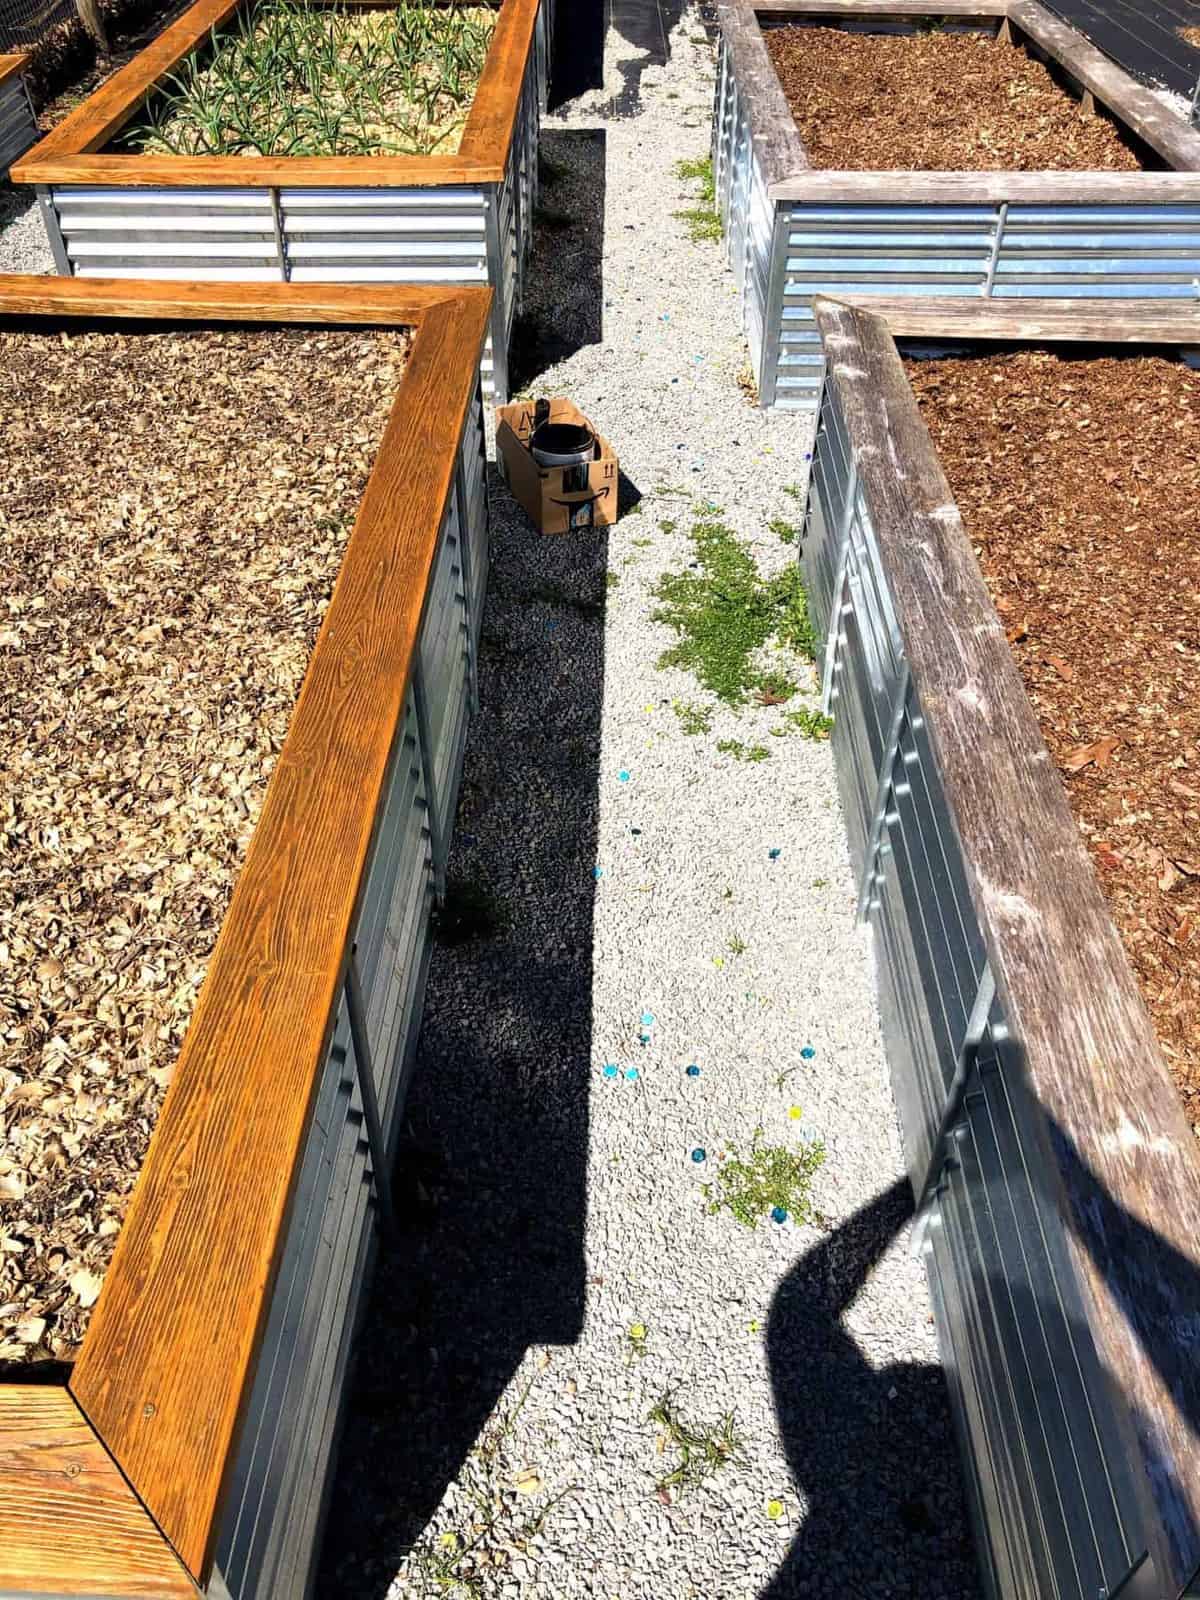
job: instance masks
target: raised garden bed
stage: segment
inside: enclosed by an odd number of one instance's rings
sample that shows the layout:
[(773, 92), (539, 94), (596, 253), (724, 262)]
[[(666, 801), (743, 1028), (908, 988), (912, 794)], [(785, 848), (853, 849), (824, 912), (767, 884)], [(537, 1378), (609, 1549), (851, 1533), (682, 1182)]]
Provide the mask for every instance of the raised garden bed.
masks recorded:
[[(498, 8), (472, 7), (455, 35), (454, 12), (429, 3), (410, 8), (339, 7), (288, 0), (197, 0), (182, 17), (47, 135), (14, 175), (37, 186), (58, 271), (83, 276), (310, 282), (488, 284), (497, 289), (483, 378), (489, 394), (507, 399), (507, 348), (521, 296), (537, 189), (538, 130), (546, 93), (551, 0), (503, 0)], [(480, 35), (490, 35), (479, 71)]]
[(1195, 299), (1200, 260), (1200, 135), (1034, 0), (770, 0), (717, 0), (722, 39), (712, 142), (717, 194), (763, 405), (811, 411), (821, 390), (822, 358), (811, 307), (816, 293), (1011, 298)]
[[(176, 1594), (211, 1583), (233, 1596), (303, 1595), (311, 1570), (346, 1367), (420, 1020), (433, 905), (440, 888), (469, 714), (487, 559), (480, 355), (491, 309), (487, 290), (120, 286), (13, 278), (0, 283), (0, 336), (10, 451), (4, 480), (7, 826), (22, 867), (0, 885), (7, 1046), (2, 1087), (6, 1348), (76, 1358), (65, 1384), (0, 1381), (0, 1594)], [(31, 1495), (57, 1451), (81, 1474)]]
[[(1175, 826), (1191, 802), (1168, 787), (1194, 766), (1173, 681), (1197, 650), (1194, 630), (1165, 637), (1150, 699), (1122, 675), (1162, 625), (1150, 561), (1168, 562), (1185, 590), (1195, 530), (1154, 526), (1153, 478), (1196, 482), (1195, 375), (1173, 357), (1200, 340), (1200, 311), (1182, 307), (1087, 309), (1042, 302), (954, 308), (896, 298), (856, 307), (818, 297), (814, 313), (827, 358), (802, 556), (823, 653), (825, 689), (862, 914), (873, 930), (889, 1059), (988, 1580), (994, 1593), (1181, 1595), (1200, 1567), (1200, 1383), (1190, 1331), (1200, 1299), (1200, 1160), (1194, 1135), (1147, 1011), (1161, 995), (1139, 990), (1141, 926), (1121, 916), (1100, 846), (1085, 851), (1059, 765), (1083, 822), (1121, 753), (1048, 722), (1049, 752), (1013, 656), (1021, 660), (1041, 712), (1064, 703), (1041, 695), (1047, 671), (1065, 685), (1095, 677), (1095, 696), (1059, 716), (1124, 716), (1134, 757), (1123, 811), (1152, 839), (1168, 824), (1155, 796), (1172, 795)], [(904, 366), (896, 337), (938, 344), (941, 360)], [(946, 350), (973, 339), (992, 347), (965, 375)], [(1091, 567), (1104, 576), (1104, 607), (1089, 606), (1075, 575)], [(1005, 572), (993, 606), (971, 540), (989, 570)], [(1161, 762), (1161, 791), (1143, 787), (1146, 758)], [(1141, 416), (1136, 444), (1110, 402)], [(949, 484), (921, 415), (927, 415), (951, 468)], [(1095, 361), (1090, 375), (1064, 377), (1067, 362)], [(1113, 353), (1117, 344), (1141, 347), (1126, 366)], [(965, 527), (951, 485), (964, 490)], [(997, 355), (995, 343), (1033, 348)]]
[(37, 138), (38, 130), (25, 78), (27, 59), (24, 55), (0, 55), (0, 180), (13, 162), (24, 153)]

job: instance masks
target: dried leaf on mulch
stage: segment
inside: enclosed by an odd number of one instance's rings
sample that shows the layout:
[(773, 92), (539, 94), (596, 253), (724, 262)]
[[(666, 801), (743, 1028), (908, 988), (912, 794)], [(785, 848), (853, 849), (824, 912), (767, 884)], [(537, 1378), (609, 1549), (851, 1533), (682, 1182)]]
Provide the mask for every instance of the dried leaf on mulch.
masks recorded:
[(1042, 64), (1017, 47), (988, 34), (928, 32), (906, 35), (868, 34), (823, 27), (785, 26), (765, 29), (768, 49), (813, 166), (837, 170), (904, 170), (937, 171), (1140, 170), (1140, 162), (1112, 121), (1086, 112)]
[(1161, 356), (1094, 356), (1030, 351), (908, 363), (908, 373), (1001, 616), (1028, 618), (1028, 636), (1010, 642), (1052, 754), (1066, 774), (1067, 793), (1193, 1126), (1200, 1125), (1200, 675), (1200, 373)]
[(87, 1322), (278, 751), (407, 354), (407, 334), (330, 330), (52, 332), (0, 327), (0, 1153), (0, 1360), (71, 1357)]

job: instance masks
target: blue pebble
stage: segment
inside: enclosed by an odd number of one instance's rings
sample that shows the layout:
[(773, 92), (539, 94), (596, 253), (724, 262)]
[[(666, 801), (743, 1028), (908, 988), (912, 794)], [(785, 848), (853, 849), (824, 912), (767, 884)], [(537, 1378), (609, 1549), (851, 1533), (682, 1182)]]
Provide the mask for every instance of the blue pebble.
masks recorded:
[(779, 859), (781, 855), (781, 849), (777, 847), (773, 847), (768, 851), (769, 859), (773, 861)]
[(771, 1212), (771, 1219), (778, 1224), (786, 1222), (788, 1215), (787, 1210), (781, 1206), (775, 1206)]
[(593, 870), (595, 879), (599, 880), (603, 875), (603, 868), (597, 865)]
[(610, 1063), (603, 1066), (603, 1075), (607, 1078), (615, 1078), (618, 1074), (618, 1067), (614, 1064)]
[(690, 1078), (695, 1078), (699, 1076), (701, 1072), (700, 1066), (692, 1064), (686, 1067), (686, 1075)]
[(694, 1164), (702, 1164), (706, 1159), (706, 1151), (701, 1147), (696, 1147), (691, 1152), (691, 1159)]
[(625, 1071), (625, 1078), (630, 1081), (636, 1081), (640, 1076), (639, 1071), (636, 1067), (630, 1066)]
[(810, 1045), (807, 1045), (801, 1049), (800, 1054), (802, 1059), (809, 1060), (813, 1059), (816, 1054), (815, 1048)]
[(641, 1015), (641, 1023), (644, 1028), (649, 1028), (654, 1024), (655, 1018), (653, 1013), (646, 1011)]
[(630, 774), (628, 770), (623, 769), (618, 772), (618, 781), (623, 783), (628, 782), (630, 778)]

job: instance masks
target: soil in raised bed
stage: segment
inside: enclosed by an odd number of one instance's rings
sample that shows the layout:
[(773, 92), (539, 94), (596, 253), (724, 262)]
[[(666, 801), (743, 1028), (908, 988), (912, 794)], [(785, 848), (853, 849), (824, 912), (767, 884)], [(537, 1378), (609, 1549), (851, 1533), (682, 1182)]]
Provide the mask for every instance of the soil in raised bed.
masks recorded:
[(1200, 608), (1200, 373), (1162, 355), (1095, 356), (1027, 351), (908, 363), (908, 373), (1081, 830), (1193, 1127), (1200, 1133)]
[(893, 170), (950, 171), (1139, 170), (1141, 162), (1106, 116), (1089, 114), (1054, 78), (1047, 67), (1013, 45), (986, 34), (929, 32), (906, 35), (868, 34), (821, 27), (785, 26), (764, 29), (767, 46), (813, 167), (841, 170)]
[(39, 331), (0, 325), (0, 1213), (0, 1361), (71, 1357), (85, 1328), (279, 748), (404, 365), (407, 334), (351, 330)]

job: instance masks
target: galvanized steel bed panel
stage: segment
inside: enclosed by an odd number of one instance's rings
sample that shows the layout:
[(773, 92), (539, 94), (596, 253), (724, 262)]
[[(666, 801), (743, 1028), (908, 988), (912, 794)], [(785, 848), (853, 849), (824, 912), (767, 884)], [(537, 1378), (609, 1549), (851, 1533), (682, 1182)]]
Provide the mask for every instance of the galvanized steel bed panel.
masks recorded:
[[(217, 1551), (218, 1580), (211, 1588), (236, 1600), (299, 1600), (311, 1589), (344, 1386), (374, 1247), (371, 1165), (349, 1020), (343, 998), (321, 1081)], [(487, 534), (481, 395), (477, 390), (466, 425), (454, 495), (444, 520), (416, 656), (429, 704), (433, 747), (423, 753), (414, 689), (410, 688), (368, 871), (355, 944), (384, 1139), (393, 1155), (421, 1019), (436, 880), (435, 838), (445, 838), (452, 823), (473, 694), (467, 639), (476, 639), (486, 584)], [(434, 773), (434, 793), (427, 788), (426, 770)]]
[(1200, 299), (1200, 208), (1175, 205), (1058, 206), (897, 204), (813, 205), (769, 198), (754, 143), (750, 112), (736, 74), (735, 53), (721, 35), (713, 119), (712, 146), (717, 202), (762, 406), (813, 412), (821, 393), (823, 361), (812, 309), (814, 296), (863, 293), (994, 297), (1188, 299)]
[[(504, 183), (499, 185), (392, 188), (199, 189), (182, 187), (54, 186), (47, 219), (52, 245), (63, 252), (60, 269), (78, 276), (252, 282), (439, 283), (451, 286), (491, 284), (498, 302), (482, 368), (486, 393), (494, 400), (507, 399), (507, 346), (522, 302), (538, 189), (538, 150), (548, 62), (547, 2), (543, 0), (521, 94)], [(0, 115), (0, 142), (6, 127)]]
[[(1043, 1177), (1045, 1136), (1025, 1087), (1020, 1056), (990, 982), (986, 952), (920, 700), (900, 648), (887, 577), (861, 491), (833, 379), (823, 391), (801, 553), (815, 627), (824, 649), (826, 685), (835, 717), (833, 744), (852, 858), (861, 883), (863, 912), (873, 931), (880, 1010), (910, 1177), (916, 1194), (928, 1196), (925, 1254), (956, 1419), (968, 1463), (968, 1489), (991, 1593), (1026, 1600), (1088, 1600), (1117, 1590), (1146, 1544), (1139, 1501), (1123, 1456), (1108, 1379), (1098, 1361), (1070, 1260), (1058, 1200)], [(981, 1001), (987, 1008), (977, 1048), (971, 1048), (971, 1026)]]
[(22, 71), (18, 71), (0, 86), (0, 178), (5, 175), (10, 165), (38, 139), (38, 129)]

